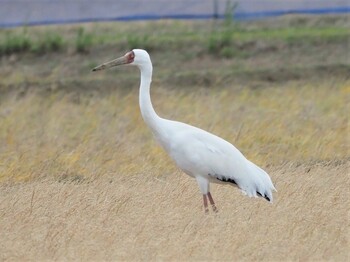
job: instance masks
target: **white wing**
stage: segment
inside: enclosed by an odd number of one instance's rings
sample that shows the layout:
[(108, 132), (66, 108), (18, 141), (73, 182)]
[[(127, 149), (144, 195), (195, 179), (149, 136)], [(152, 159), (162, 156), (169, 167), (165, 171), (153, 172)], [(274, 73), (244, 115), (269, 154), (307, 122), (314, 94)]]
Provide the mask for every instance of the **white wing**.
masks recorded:
[(245, 158), (242, 153), (231, 144), (223, 139), (205, 131), (195, 127), (178, 122), (173, 121), (169, 121), (166, 126), (172, 125), (170, 133), (166, 132), (166, 137), (167, 144), (163, 145), (162, 139), (158, 139), (163, 146), (179, 167), (186, 173), (194, 177), (201, 176), (212, 182), (220, 182), (218, 183), (228, 182), (236, 185), (249, 196), (261, 196), (266, 198), (267, 200), (272, 201), (272, 194), (271, 190), (275, 190), (271, 180), (267, 173), (263, 170)]

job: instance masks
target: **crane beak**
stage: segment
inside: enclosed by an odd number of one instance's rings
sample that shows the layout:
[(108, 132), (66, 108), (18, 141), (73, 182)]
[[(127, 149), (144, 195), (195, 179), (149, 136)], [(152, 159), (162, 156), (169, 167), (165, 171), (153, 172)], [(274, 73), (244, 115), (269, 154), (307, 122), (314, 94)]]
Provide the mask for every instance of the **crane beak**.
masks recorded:
[(97, 71), (102, 70), (116, 66), (126, 64), (128, 63), (128, 58), (127, 56), (123, 56), (121, 57), (116, 59), (108, 62), (106, 62), (92, 69), (92, 71)]

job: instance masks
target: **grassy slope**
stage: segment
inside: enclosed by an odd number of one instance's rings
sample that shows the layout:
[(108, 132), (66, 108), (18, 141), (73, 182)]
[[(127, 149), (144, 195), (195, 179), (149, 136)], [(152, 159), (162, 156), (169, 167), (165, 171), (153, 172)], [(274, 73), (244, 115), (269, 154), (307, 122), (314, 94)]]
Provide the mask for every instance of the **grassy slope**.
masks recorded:
[[(348, 44), (349, 34), (346, 19), (329, 17), (288, 17), (274, 21), (255, 22), (227, 28), (202, 22), (163, 22), (120, 24), (92, 24), (88, 25), (29, 28), (25, 30), (34, 46), (47, 41), (48, 31), (60, 36), (64, 44), (58, 49), (15, 51), (1, 58), (0, 87), (0, 164), (2, 225), (0, 259), (36, 259), (39, 252), (41, 259), (183, 259), (254, 260), (261, 258), (281, 260), (287, 257), (294, 260), (323, 259), (346, 260), (346, 207), (349, 202), (346, 173), (348, 169), (348, 97), (350, 90)], [(137, 104), (138, 73), (136, 69), (127, 68), (95, 74), (88, 72), (94, 65), (122, 54), (133, 44), (150, 50), (155, 67), (152, 96), (156, 110), (162, 116), (187, 122), (215, 133), (234, 143), (247, 157), (268, 170), (279, 191), (273, 207), (261, 201), (244, 198), (230, 187), (213, 187), (213, 194), (221, 211), (217, 216), (203, 216), (200, 210), (200, 193), (194, 181), (180, 173), (162, 150), (156, 146), (149, 131), (142, 121)], [(77, 52), (77, 31), (84, 26), (83, 49)], [(0, 34), (3, 44), (8, 34), (18, 35), (23, 28)], [(216, 32), (208, 38), (214, 27)]]

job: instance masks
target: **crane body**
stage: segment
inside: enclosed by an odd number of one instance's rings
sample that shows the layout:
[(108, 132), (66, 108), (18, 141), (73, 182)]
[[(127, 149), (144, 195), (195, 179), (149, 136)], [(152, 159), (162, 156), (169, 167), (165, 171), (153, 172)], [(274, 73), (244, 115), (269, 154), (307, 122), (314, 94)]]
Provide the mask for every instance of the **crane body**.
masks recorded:
[(262, 197), (271, 202), (273, 201), (272, 191), (276, 190), (268, 174), (262, 169), (244, 157), (240, 151), (230, 143), (220, 137), (198, 128), (187, 124), (175, 121), (164, 119), (158, 116), (153, 107), (151, 102), (150, 89), (153, 67), (148, 53), (144, 50), (138, 49), (134, 49), (123, 56), (119, 58), (103, 64), (94, 68), (93, 72), (111, 67), (125, 64), (130, 65), (135, 65), (139, 67), (141, 74), (139, 101), (141, 113), (144, 120), (151, 130), (158, 142), (175, 162), (178, 167), (186, 174), (196, 179), (203, 197), (204, 210), (208, 213), (208, 199), (214, 211), (218, 211), (210, 192), (210, 183), (229, 184), (239, 188), (242, 192), (250, 197)]

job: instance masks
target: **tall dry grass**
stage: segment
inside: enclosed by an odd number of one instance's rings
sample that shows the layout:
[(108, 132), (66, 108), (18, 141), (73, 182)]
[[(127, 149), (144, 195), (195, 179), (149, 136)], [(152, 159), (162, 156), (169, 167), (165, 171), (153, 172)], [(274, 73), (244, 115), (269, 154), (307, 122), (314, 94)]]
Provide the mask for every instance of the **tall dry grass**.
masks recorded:
[(201, 209), (201, 196), (195, 181), (181, 173), (153, 141), (151, 134), (141, 119), (137, 103), (138, 98), (137, 89), (127, 91), (117, 89), (108, 96), (82, 96), (72, 93), (53, 92), (48, 97), (33, 93), (20, 98), (14, 96), (1, 104), (1, 140), (0, 231), (0, 259), (4, 261), (71, 260), (100, 260), (135, 261), (146, 260), (187, 261), (191, 260), (212, 261), (244, 261), (261, 260), (274, 261), (295, 260), (312, 261), (319, 260), (346, 261), (349, 257), (348, 250), (349, 164), (347, 152), (347, 112), (346, 97), (349, 91), (349, 84), (328, 82), (323, 84), (300, 86), (292, 83), (258, 90), (242, 87), (219, 89), (200, 88), (191, 90), (154, 88), (153, 98), (156, 109), (163, 116), (188, 122), (213, 132), (231, 141), (251, 159), (267, 169), (279, 192), (275, 194), (275, 203), (271, 205), (261, 199), (249, 199), (231, 187), (212, 185), (212, 192), (220, 210), (218, 214), (205, 215)]
[[(128, 91), (117, 89), (108, 96), (98, 96), (90, 97), (78, 94), (54, 92), (47, 96), (32, 94), (19, 99), (14, 96), (2, 103), (0, 135), (1, 141), (1, 179), (25, 180), (45, 176), (72, 176), (77, 177), (96, 176), (114, 173), (133, 173), (151, 171), (157, 175), (174, 172), (176, 170), (165, 154), (153, 141), (151, 134), (140, 116), (138, 105), (138, 90), (134, 88)], [(249, 158), (263, 166), (274, 165), (292, 161), (327, 160), (347, 158), (347, 116), (348, 108), (346, 103), (349, 87), (347, 83), (326, 82), (315, 86), (308, 84), (301, 86), (292, 83), (258, 90), (243, 87), (229, 88), (198, 88), (191, 90), (182, 89), (178, 90), (155, 87), (152, 92), (155, 107), (161, 116), (186, 122), (202, 128), (221, 136), (234, 144)]]
[(146, 169), (139, 173), (117, 173), (85, 181), (58, 181), (53, 178), (14, 184), (1, 183), (0, 206), (1, 213), (0, 256), (1, 261), (43, 261), (47, 260), (122, 261), (259, 261), (347, 261), (349, 257), (348, 227), (349, 181), (346, 174), (350, 165), (339, 162), (324, 162), (316, 164), (283, 165), (269, 170), (279, 191), (275, 196), (275, 201), (273, 205), (262, 199), (249, 199), (229, 186), (212, 186), (212, 192), (219, 208), (219, 213), (206, 215), (201, 208), (201, 197), (196, 184), (193, 180), (177, 171), (168, 176), (164, 174), (160, 177), (156, 166), (151, 173)]

